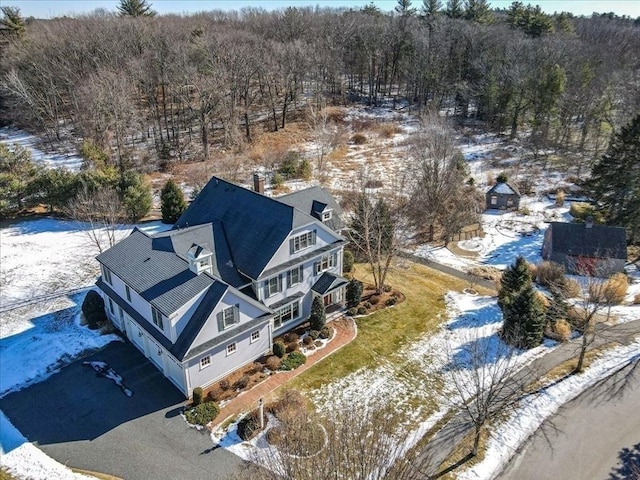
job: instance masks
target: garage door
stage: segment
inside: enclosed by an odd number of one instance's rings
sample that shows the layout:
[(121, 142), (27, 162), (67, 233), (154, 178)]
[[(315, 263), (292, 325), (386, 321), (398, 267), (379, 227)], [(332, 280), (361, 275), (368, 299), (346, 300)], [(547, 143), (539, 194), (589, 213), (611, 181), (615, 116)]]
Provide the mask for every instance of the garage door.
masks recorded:
[(171, 357), (167, 355), (167, 362), (166, 362), (168, 369), (167, 373), (169, 378), (183, 391), (185, 391), (184, 378), (184, 372), (181, 365)]
[(143, 334), (144, 335), (142, 331), (138, 325), (133, 322), (125, 313), (125, 321), (129, 326), (130, 335), (129, 338), (136, 346), (139, 349), (145, 354), (144, 338)]
[(160, 371), (164, 373), (163, 360), (163, 352), (160, 346), (155, 342), (151, 340), (147, 336), (148, 340), (148, 344), (149, 348), (148, 353), (148, 357)]

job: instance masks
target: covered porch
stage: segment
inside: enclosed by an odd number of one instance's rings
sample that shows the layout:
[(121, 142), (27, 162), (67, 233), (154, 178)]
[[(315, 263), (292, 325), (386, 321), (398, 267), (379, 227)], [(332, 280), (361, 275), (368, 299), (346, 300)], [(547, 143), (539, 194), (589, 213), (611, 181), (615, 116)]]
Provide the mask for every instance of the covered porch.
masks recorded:
[(329, 272), (325, 272), (312, 287), (312, 291), (322, 297), (328, 321), (338, 316), (345, 309), (345, 288), (348, 280), (341, 276)]

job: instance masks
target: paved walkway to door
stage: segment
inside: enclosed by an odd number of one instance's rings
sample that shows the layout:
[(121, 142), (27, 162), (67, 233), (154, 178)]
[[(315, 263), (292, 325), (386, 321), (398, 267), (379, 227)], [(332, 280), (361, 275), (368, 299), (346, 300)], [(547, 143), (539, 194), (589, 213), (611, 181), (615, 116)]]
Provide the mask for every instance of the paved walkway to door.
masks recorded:
[(257, 407), (259, 399), (267, 396), (289, 381), (307, 370), (317, 363), (353, 340), (357, 334), (357, 328), (353, 319), (345, 316), (327, 323), (335, 329), (335, 334), (331, 341), (323, 348), (318, 350), (308, 357), (305, 364), (291, 371), (277, 373), (248, 391), (242, 393), (224, 406), (212, 426), (213, 430), (230, 418)]

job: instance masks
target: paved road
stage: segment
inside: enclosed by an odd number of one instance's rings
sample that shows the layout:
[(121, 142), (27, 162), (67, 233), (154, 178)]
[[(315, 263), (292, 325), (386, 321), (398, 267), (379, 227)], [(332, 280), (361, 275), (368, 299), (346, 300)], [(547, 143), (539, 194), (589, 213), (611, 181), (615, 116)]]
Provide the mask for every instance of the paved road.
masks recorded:
[[(449, 457), (461, 440), (471, 431), (472, 425), (464, 412), (460, 412), (440, 430), (433, 437), (420, 454), (429, 459), (431, 467), (427, 473), (432, 474), (436, 473), (440, 464)], [(525, 385), (530, 384), (535, 378), (539, 378), (556, 366), (576, 356), (579, 349), (580, 337), (573, 341), (559, 346), (551, 352), (535, 360), (531, 365), (520, 371), (515, 380)], [(609, 342), (616, 341), (622, 344), (628, 344), (640, 331), (640, 319), (608, 328), (606, 332), (596, 337), (590, 348), (594, 348)], [(544, 480), (544, 477), (533, 477), (537, 480)], [(589, 477), (582, 477), (586, 479), (592, 480)], [(640, 438), (640, 429), (638, 434)]]
[[(499, 479), (538, 480), (554, 479), (575, 480), (616, 480), (640, 478), (640, 374), (640, 365), (637, 359), (617, 373), (588, 389), (575, 399), (562, 407), (555, 416), (545, 422), (511, 461)], [(638, 476), (632, 476), (632, 466), (635, 462)]]
[[(189, 428), (179, 414), (184, 399), (176, 388), (167, 380), (130, 343), (112, 342), (102, 350), (71, 364), (46, 380), (21, 391), (8, 395), (0, 400), (0, 407), (17, 429), (46, 453), (61, 463), (78, 468), (108, 473), (128, 480), (169, 479), (227, 479), (242, 470), (243, 460), (223, 449), (212, 449), (213, 445), (208, 435)], [(111, 381), (98, 375), (81, 361), (104, 360), (124, 378), (125, 385), (135, 393), (129, 398)]]

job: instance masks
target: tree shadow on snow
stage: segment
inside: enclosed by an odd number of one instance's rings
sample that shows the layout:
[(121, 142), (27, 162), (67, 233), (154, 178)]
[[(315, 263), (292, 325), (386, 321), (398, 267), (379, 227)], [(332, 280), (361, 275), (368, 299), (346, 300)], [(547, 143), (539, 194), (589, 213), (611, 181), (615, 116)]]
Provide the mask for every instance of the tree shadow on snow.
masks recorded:
[(441, 369), (445, 372), (455, 370), (470, 370), (499, 363), (497, 362), (506, 361), (514, 355), (514, 349), (502, 341), (497, 333), (486, 337), (474, 338), (463, 344), (457, 347), (451, 352), (449, 362)]
[(640, 442), (630, 448), (625, 447), (618, 453), (619, 465), (614, 468), (609, 477), (609, 480), (623, 480), (640, 479)]
[(451, 322), (447, 323), (446, 328), (449, 330), (454, 330), (464, 328), (476, 328), (496, 323), (502, 321), (502, 314), (499, 308), (495, 303), (490, 305), (487, 305), (475, 310), (468, 311), (458, 316)]

